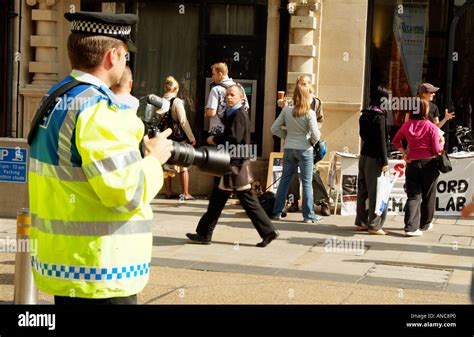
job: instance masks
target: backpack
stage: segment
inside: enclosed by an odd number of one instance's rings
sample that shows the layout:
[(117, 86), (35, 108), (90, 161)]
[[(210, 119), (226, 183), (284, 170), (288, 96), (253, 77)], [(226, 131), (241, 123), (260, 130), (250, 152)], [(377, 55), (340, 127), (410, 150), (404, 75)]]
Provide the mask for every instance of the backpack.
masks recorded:
[[(248, 112), (249, 108), (249, 104), (245, 91), (244, 87), (241, 84), (234, 81), (233, 82), (232, 84), (227, 84), (221, 83), (215, 85), (220, 86), (226, 89), (227, 90), (230, 86), (235, 85), (239, 86), (241, 89), (244, 95), (244, 99), (243, 100), (242, 105), (245, 111)], [(226, 106), (225, 98), (225, 94), (224, 96), (219, 95), (219, 99), (218, 106)]]
[(172, 128), (172, 133), (169, 138), (174, 141), (178, 142), (189, 141), (186, 135), (179, 122), (180, 121), (175, 121), (172, 117), (172, 109), (174, 101), (177, 98), (175, 97), (170, 100), (170, 106), (169, 111), (165, 112), (157, 128), (162, 132), (168, 128)]

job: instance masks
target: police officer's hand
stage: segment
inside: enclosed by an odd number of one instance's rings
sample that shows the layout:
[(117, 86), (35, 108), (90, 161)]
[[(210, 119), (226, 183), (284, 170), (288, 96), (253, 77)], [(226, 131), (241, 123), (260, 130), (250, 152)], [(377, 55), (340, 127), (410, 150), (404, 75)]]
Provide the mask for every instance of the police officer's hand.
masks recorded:
[(145, 135), (144, 140), (145, 156), (154, 156), (162, 165), (166, 163), (166, 161), (170, 158), (173, 145), (172, 141), (166, 138), (171, 135), (172, 131), (170, 128), (168, 128), (157, 136), (151, 139), (147, 138), (149, 137)]

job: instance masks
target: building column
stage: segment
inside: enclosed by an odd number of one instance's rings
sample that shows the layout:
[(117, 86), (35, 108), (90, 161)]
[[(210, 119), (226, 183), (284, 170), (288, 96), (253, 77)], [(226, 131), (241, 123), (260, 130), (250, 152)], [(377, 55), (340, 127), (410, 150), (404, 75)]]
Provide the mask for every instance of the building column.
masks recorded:
[(267, 32), (266, 46), (265, 69), (265, 87), (264, 110), (263, 124), (262, 141), (262, 159), (268, 159), (273, 149), (273, 139), (271, 131), (271, 126), (275, 120), (276, 110), (277, 91), (278, 73), (279, 53), (280, 16), (279, 10), (280, 8), (280, 0), (268, 0), (268, 7)]
[(36, 35), (30, 36), (30, 46), (35, 48), (35, 60), (29, 63), (29, 72), (35, 74), (33, 78), (32, 85), (45, 85), (50, 86), (57, 82), (58, 78), (57, 45), (57, 30), (58, 12), (51, 8), (55, 4), (55, 0), (27, 0), (28, 5), (33, 6), (38, 5), (37, 8), (32, 10), (32, 20), (36, 22)]
[(319, 84), (319, 98), (322, 99), (325, 119), (322, 133), (328, 144), (328, 151), (342, 151), (346, 147), (350, 153), (359, 153), (359, 131), (358, 124), (364, 96), (367, 24), (367, 17), (369, 1), (365, 0), (322, 0), (322, 28), (321, 48), (318, 53), (321, 64), (318, 78)]
[(25, 0), (30, 7), (26, 7), (24, 11), (28, 11), (31, 7), (31, 19), (34, 28), (29, 39), (29, 46), (34, 49), (30, 60), (22, 60), (28, 62), (28, 72), (33, 74), (31, 82), (23, 86), (20, 90), (20, 94), (23, 98), (22, 131), (22, 136), (26, 137), (30, 129), (31, 123), (41, 100), (50, 87), (59, 81), (59, 75), (63, 75), (65, 62), (64, 57), (67, 56), (66, 40), (70, 30), (69, 25), (65, 24), (64, 13), (69, 10), (79, 10), (80, 0)]
[(305, 74), (309, 76), (313, 85), (317, 88), (318, 68), (317, 52), (319, 45), (320, 23), (320, 4), (319, 0), (301, 0), (299, 1), (288, 3), (288, 10), (291, 15), (290, 28), (290, 36), (289, 55), (287, 83), (287, 96), (291, 97), (294, 90), (297, 76), (301, 74)]

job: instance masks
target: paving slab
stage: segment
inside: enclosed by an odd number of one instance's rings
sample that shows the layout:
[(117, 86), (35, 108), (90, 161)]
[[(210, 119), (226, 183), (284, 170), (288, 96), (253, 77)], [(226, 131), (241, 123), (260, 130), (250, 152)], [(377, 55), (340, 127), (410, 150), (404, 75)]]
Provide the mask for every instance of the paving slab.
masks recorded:
[[(261, 240), (242, 208), (229, 201), (215, 230), (212, 246), (191, 244), (185, 236), (186, 232), (194, 232), (198, 221), (208, 207), (208, 200), (180, 203), (176, 200), (157, 199), (153, 203), (155, 218), (153, 226), (153, 253), (151, 287), (144, 298), (149, 303), (209, 303), (233, 303), (277, 303), (363, 303), (418, 303), (412, 298), (397, 298), (397, 289), (409, 290), (423, 289), (439, 293), (439, 298), (433, 295), (418, 298), (420, 303), (460, 303), (469, 297), (474, 256), (473, 240), (474, 232), (474, 219), (461, 220), (457, 217), (435, 217), (435, 229), (418, 238), (408, 238), (404, 236), (403, 216), (388, 216), (384, 227), (390, 234), (386, 236), (374, 236), (355, 231), (354, 216), (327, 216), (319, 224), (303, 224), (301, 213), (291, 213), (284, 220), (274, 222), (280, 233), (280, 237), (265, 248), (258, 248), (254, 245)], [(7, 303), (11, 301), (14, 258), (12, 254), (0, 253), (0, 301)], [(0, 219), (0, 238), (14, 236), (16, 229), (16, 219)], [(429, 278), (426, 269), (444, 270), (452, 274), (444, 284)], [(275, 299), (270, 298), (272, 292), (263, 286), (252, 287), (250, 278), (258, 284), (274, 281), (283, 284), (273, 288), (276, 292)], [(369, 275), (370, 270), (379, 265), (395, 265), (406, 272), (399, 273), (377, 270)], [(188, 302), (180, 298), (179, 288), (193, 289)], [(288, 289), (292, 289), (297, 294), (312, 294), (308, 298), (288, 297)], [(308, 289), (295, 287), (289, 288), (289, 282), (300, 286), (306, 282), (315, 282)], [(350, 244), (338, 250), (338, 241)], [(206, 277), (216, 281), (211, 285), (206, 283)], [(200, 280), (199, 286), (191, 282), (196, 278)], [(47, 295), (41, 300), (53, 302)], [(363, 247), (363, 254), (358, 254), (360, 248)], [(413, 269), (417, 269), (417, 273), (410, 273)], [(456, 239), (459, 245), (452, 245)], [(198, 292), (200, 286), (206, 288)], [(220, 288), (218, 283), (225, 281)], [(339, 287), (341, 294), (336, 294)], [(434, 273), (435, 278), (441, 275)]]
[(472, 237), (468, 236), (454, 235), (443, 234), (440, 239), (438, 243), (445, 244), (456, 246), (456, 245), (461, 246), (470, 246), (470, 245), (472, 241)]

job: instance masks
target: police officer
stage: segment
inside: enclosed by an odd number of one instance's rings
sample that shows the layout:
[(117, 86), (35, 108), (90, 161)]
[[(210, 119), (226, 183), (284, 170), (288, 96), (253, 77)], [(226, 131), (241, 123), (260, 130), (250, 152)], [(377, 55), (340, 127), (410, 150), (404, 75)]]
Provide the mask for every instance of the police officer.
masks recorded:
[[(34, 280), (40, 291), (54, 295), (56, 304), (137, 304), (137, 295), (145, 286), (149, 278), (152, 244), (151, 226), (154, 213), (149, 205), (163, 184), (162, 165), (169, 159), (172, 146), (169, 129), (154, 139), (144, 139), (145, 157), (141, 157), (139, 145), (143, 137), (144, 126), (130, 107), (118, 101), (109, 88), (120, 80), (125, 68), (129, 50), (135, 49), (130, 39), (131, 26), (139, 20), (134, 14), (114, 15), (90, 12), (65, 13), (66, 19), (72, 22), (72, 31), (68, 40), (68, 52), (73, 71), (48, 92), (49, 98), (59, 96), (46, 110), (48, 99), (44, 101), (35, 118), (29, 137), (31, 155), (29, 173), (30, 207), (33, 219), (31, 239), (38, 241), (38, 252), (32, 259)], [(61, 95), (65, 88), (69, 89)]]

